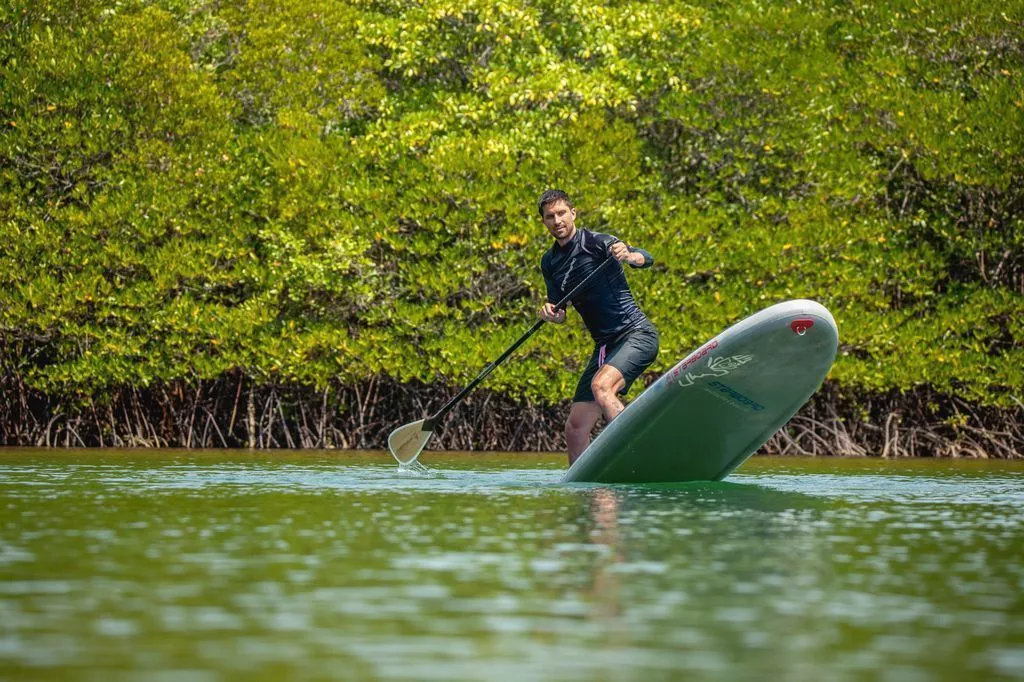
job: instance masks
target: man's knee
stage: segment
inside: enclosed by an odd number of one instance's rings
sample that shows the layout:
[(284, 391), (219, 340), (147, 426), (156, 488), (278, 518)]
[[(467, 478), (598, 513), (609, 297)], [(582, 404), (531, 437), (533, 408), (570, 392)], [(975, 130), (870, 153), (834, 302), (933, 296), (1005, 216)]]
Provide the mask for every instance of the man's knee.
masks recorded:
[(595, 426), (600, 413), (596, 411), (593, 415), (589, 411), (581, 410), (571, 410), (565, 424), (565, 430), (567, 434), (590, 433)]
[(583, 420), (571, 414), (564, 424), (566, 434), (573, 434), (581, 432), (585, 430)]
[(591, 390), (598, 402), (603, 402), (616, 396), (618, 392), (625, 384), (624, 379), (617, 372), (614, 374), (610, 373), (604, 374), (600, 374), (593, 379), (591, 383)]
[(591, 390), (596, 399), (601, 402), (607, 398), (612, 392), (611, 388), (595, 379), (591, 384)]

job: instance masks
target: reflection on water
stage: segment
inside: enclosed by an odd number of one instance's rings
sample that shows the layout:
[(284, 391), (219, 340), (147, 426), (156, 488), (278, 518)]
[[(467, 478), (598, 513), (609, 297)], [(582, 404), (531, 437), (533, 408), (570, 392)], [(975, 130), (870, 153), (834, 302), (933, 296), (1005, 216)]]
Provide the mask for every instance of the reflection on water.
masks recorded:
[(1024, 679), (1024, 467), (1014, 464), (753, 459), (727, 482), (661, 486), (560, 485), (560, 458), (426, 456), (429, 472), (399, 473), (388, 455), (317, 454), (49, 453), (7, 451), (0, 460), (0, 678), (45, 680), (281, 680), (360, 679), (675, 680), (911, 680)]

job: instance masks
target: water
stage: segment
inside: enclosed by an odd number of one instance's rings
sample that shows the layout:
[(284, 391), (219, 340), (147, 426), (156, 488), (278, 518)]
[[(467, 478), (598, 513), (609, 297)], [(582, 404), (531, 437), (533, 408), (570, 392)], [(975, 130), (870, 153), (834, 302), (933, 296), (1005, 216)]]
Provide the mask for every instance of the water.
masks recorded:
[(640, 680), (1024, 680), (1024, 463), (754, 458), (724, 483), (617, 487), (558, 484), (564, 461), (555, 456), (424, 456), (430, 474), (400, 473), (386, 454), (310, 453), (56, 452), (0, 451), (0, 679), (23, 680)]

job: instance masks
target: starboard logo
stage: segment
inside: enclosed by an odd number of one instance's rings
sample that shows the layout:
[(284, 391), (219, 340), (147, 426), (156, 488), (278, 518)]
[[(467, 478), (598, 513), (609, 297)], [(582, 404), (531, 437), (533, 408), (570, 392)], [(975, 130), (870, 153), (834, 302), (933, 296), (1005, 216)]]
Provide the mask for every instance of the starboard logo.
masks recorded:
[(711, 382), (703, 389), (716, 396), (721, 398), (726, 402), (734, 407), (750, 409), (755, 412), (763, 411), (765, 407), (759, 403), (737, 391), (731, 387), (716, 380)]
[(678, 378), (681, 372), (692, 366), (701, 359), (705, 357), (710, 351), (718, 347), (718, 340), (713, 340), (695, 352), (685, 359), (671, 371), (671, 379), (673, 380)]
[(688, 372), (680, 378), (674, 370), (673, 378), (680, 387), (692, 386), (697, 380), (708, 377), (721, 377), (726, 375), (753, 360), (754, 355), (737, 355), (731, 356), (710, 357), (705, 371), (699, 372)]

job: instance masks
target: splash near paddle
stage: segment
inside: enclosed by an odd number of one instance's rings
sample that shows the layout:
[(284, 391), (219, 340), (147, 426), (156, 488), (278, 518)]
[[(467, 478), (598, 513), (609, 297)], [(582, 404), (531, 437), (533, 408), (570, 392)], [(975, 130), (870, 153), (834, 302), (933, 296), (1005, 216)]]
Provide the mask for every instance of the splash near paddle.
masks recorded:
[(831, 313), (820, 304), (807, 300), (793, 300), (769, 307), (737, 323), (692, 352), (650, 386), (600, 433), (564, 475), (563, 482), (641, 483), (721, 480), (741, 465), (798, 411), (820, 387), (834, 360), (838, 346), (838, 331)]

